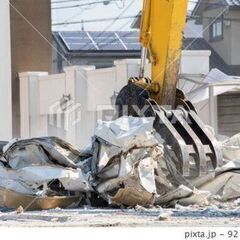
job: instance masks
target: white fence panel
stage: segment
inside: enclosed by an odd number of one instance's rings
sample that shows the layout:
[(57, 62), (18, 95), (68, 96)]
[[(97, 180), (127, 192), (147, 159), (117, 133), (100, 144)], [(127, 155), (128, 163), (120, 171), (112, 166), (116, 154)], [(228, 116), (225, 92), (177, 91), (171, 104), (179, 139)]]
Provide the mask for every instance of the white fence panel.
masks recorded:
[[(54, 135), (60, 137), (77, 146), (83, 147), (90, 143), (98, 119), (109, 117), (109, 113), (113, 113), (112, 99), (115, 95), (126, 84), (129, 77), (134, 76), (138, 76), (139, 70), (140, 60), (136, 59), (117, 60), (113, 68), (97, 69), (93, 66), (76, 66), (66, 67), (63, 74), (48, 75), (44, 72), (20, 73), (21, 125), (21, 137), (34, 137)], [(181, 67), (181, 73), (188, 74), (199, 74), (199, 66), (202, 66), (200, 74), (206, 74), (209, 70), (209, 60), (210, 52), (201, 50), (197, 56), (196, 51), (183, 51)], [(146, 67), (146, 75), (150, 77), (151, 67), (149, 63)], [(202, 64), (204, 60), (207, 64)], [(187, 66), (191, 66), (189, 70)]]

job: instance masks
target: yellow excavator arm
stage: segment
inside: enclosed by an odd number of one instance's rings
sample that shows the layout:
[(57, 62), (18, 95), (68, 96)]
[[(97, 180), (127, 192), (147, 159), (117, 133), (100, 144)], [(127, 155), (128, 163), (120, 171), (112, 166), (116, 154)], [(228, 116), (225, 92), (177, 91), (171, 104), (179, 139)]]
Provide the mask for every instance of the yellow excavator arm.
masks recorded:
[(151, 92), (151, 96), (158, 104), (165, 105), (170, 105), (174, 106), (176, 90), (176, 84), (178, 79), (180, 56), (181, 56), (182, 40), (186, 21), (188, 0), (144, 0), (142, 14), (140, 33), (140, 41), (143, 47), (149, 50), (150, 56), (150, 60), (152, 64), (152, 74), (151, 78), (152, 82)]
[[(140, 41), (143, 47), (141, 60), (140, 77), (130, 77), (127, 85), (122, 88), (117, 97), (116, 102), (119, 116), (126, 115), (137, 117), (154, 117), (154, 128), (159, 135), (164, 144), (165, 154), (172, 158), (178, 165), (178, 170), (186, 177), (192, 178), (204, 175), (223, 164), (222, 157), (222, 153), (220, 149), (220, 145), (214, 136), (199, 118), (192, 103), (187, 99), (182, 91), (176, 88), (178, 79), (183, 35), (187, 14), (187, 0), (145, 0), (142, 13), (140, 36)], [(144, 77), (144, 68), (148, 49), (152, 66), (152, 78)], [(174, 108), (170, 110), (165, 105), (170, 105)]]

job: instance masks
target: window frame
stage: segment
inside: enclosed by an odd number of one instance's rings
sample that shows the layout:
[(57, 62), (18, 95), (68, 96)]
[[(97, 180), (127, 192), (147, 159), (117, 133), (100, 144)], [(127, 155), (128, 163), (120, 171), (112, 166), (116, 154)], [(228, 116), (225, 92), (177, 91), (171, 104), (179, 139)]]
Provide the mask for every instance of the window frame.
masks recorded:
[[(224, 29), (223, 20), (223, 16), (222, 16), (218, 18), (211, 24), (210, 31), (210, 41), (219, 41), (223, 40), (224, 36)], [(217, 24), (221, 23), (219, 24), (221, 24), (221, 34), (219, 35), (217, 35), (217, 31), (219, 30)], [(214, 31), (216, 31), (216, 35), (214, 35)], [(216, 29), (213, 28), (217, 27), (216, 28)]]

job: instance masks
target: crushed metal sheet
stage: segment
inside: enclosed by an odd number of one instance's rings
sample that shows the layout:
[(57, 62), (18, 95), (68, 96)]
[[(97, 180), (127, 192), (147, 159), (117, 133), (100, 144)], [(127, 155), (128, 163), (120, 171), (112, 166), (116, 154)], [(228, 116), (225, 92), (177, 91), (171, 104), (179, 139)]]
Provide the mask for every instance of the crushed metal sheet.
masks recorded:
[[(126, 116), (112, 122), (101, 122), (97, 128), (93, 143), (94, 149), (91, 172), (92, 176), (92, 184), (98, 193), (111, 204), (121, 204), (130, 206), (139, 205), (150, 205), (155, 203), (155, 199), (165, 195), (170, 191), (175, 189), (185, 182), (184, 178), (179, 178), (177, 173), (177, 167), (172, 159), (165, 157), (164, 146), (159, 142), (158, 137), (153, 127), (154, 118), (136, 118)], [(171, 202), (173, 198), (163, 199), (162, 203)]]
[(228, 139), (223, 142), (223, 155), (226, 160), (240, 160), (240, 133), (239, 133)]
[(79, 202), (83, 195), (101, 197), (109, 204), (114, 205), (137, 206), (135, 205), (148, 206), (152, 205), (171, 206), (178, 204), (185, 205), (206, 205), (213, 195), (218, 195), (223, 202), (240, 197), (240, 134), (222, 142), (223, 153), (225, 165), (203, 176), (184, 178), (179, 171), (179, 164), (170, 147), (165, 145), (153, 128), (154, 118), (137, 118), (125, 116), (114, 121), (99, 122), (92, 140), (92, 146), (86, 150), (80, 151), (64, 141), (54, 137), (14, 140), (2, 147), (0, 166), (0, 206), (9, 207), (27, 206), (32, 201), (36, 203), (28, 209), (46, 209), (56, 207), (66, 207), (73, 203)]
[(83, 196), (83, 194), (81, 193), (93, 191), (88, 181), (85, 177), (80, 168), (77, 168), (76, 162), (89, 157), (89, 154), (83, 153), (79, 151), (69, 144), (64, 141), (57, 138), (50, 137), (46, 138), (41, 138), (18, 140), (14, 140), (3, 147), (3, 151), (1, 159), (0, 170), (0, 198), (1, 196), (0, 206), (5, 207), (17, 207), (20, 205), (29, 209), (47, 209), (57, 207), (66, 207), (71, 205), (74, 203), (79, 203)]
[(64, 196), (42, 197), (36, 197), (32, 195), (22, 194), (17, 193), (14, 191), (6, 189), (0, 188), (0, 205), (1, 207), (12, 208), (16, 209), (20, 206), (22, 206), (24, 210), (45, 210), (54, 208), (58, 207), (62, 208), (66, 208), (72, 206), (77, 206), (82, 198), (82, 195), (76, 196)]
[(38, 138), (18, 140), (15, 139), (3, 147), (3, 152), (2, 156), (8, 163), (11, 168), (16, 169), (23, 168), (21, 167), (28, 166), (31, 162), (31, 165), (39, 165), (54, 164), (58, 164), (65, 167), (69, 167), (76, 168), (76, 162), (77, 162), (88, 155), (79, 151), (68, 143), (58, 138), (54, 137), (46, 137), (42, 138)]

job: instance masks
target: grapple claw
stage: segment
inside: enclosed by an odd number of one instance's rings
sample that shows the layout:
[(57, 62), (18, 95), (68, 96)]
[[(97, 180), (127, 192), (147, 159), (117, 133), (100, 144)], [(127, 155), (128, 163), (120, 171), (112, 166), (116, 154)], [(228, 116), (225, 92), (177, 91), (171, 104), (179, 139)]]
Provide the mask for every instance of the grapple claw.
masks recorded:
[(219, 142), (215, 138), (214, 134), (206, 127), (198, 116), (191, 102), (187, 101), (183, 93), (179, 90), (177, 90), (176, 99), (176, 110), (168, 110), (158, 105), (155, 101), (151, 100), (148, 91), (130, 82), (130, 83), (121, 90), (117, 98), (116, 105), (118, 108), (119, 116), (128, 115), (138, 117), (155, 117), (155, 121), (154, 128), (163, 140), (165, 145), (171, 148), (179, 162), (179, 171), (186, 177), (192, 178), (205, 175), (210, 171), (222, 165), (222, 154)]

